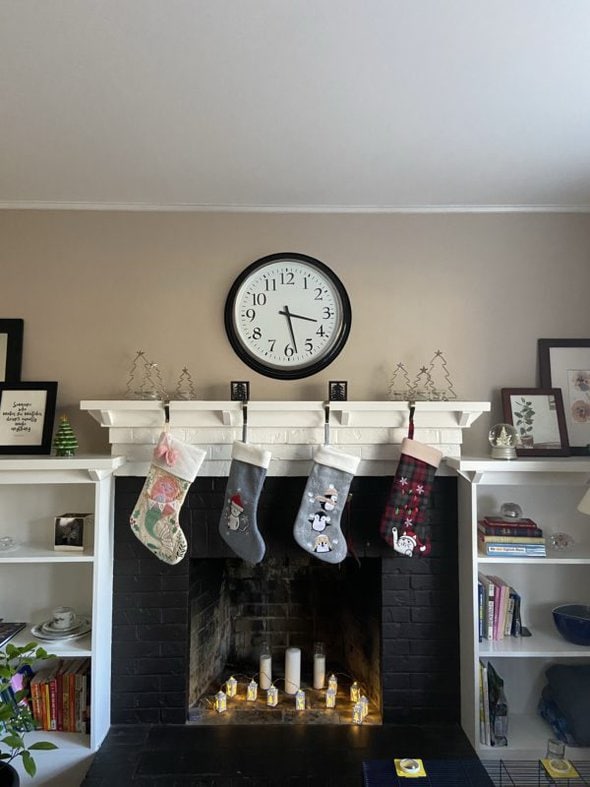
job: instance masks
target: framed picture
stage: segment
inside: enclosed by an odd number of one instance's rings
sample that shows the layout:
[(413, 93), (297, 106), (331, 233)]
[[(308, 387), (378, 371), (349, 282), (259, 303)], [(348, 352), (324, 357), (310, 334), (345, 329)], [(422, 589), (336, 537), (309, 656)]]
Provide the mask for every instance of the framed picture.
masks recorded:
[(519, 388), (517, 389), (502, 389), (502, 401), (505, 421), (516, 427), (519, 437), (519, 443), (516, 448), (517, 456), (565, 456), (570, 454), (561, 391), (557, 388), (540, 389), (530, 388)]
[(23, 339), (23, 333), (24, 321), (21, 319), (0, 319), (0, 383), (7, 382), (15, 382), (20, 380), (21, 370)]
[(86, 523), (93, 520), (92, 515), (87, 513), (67, 513), (55, 518), (54, 545), (54, 551), (83, 551), (84, 547), (84, 532)]
[(562, 393), (566, 423), (571, 453), (578, 455), (590, 455), (590, 339), (538, 339), (538, 354), (541, 386), (559, 388)]
[(0, 386), (0, 454), (50, 454), (57, 392), (57, 382), (19, 382), (15, 383), (3, 382)]

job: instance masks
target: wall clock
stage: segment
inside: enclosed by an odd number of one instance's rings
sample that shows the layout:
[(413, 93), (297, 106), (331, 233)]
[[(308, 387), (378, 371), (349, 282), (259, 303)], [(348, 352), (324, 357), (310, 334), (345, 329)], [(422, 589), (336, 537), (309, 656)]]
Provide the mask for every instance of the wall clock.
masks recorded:
[(329, 365), (343, 349), (349, 334), (351, 325), (351, 310), (349, 298), (341, 281), (327, 266), (315, 258), (300, 253), (278, 253), (263, 257), (249, 265), (237, 278), (229, 291), (225, 306), (225, 327), (231, 345), (240, 358), (250, 367), (261, 374), (278, 379), (299, 379), (312, 375)]

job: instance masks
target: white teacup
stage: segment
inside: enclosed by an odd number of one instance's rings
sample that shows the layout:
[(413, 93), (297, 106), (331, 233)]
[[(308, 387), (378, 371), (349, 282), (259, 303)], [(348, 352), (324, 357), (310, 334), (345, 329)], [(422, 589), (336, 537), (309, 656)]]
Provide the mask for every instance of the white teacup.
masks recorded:
[(52, 626), (56, 629), (65, 630), (73, 627), (76, 623), (77, 619), (77, 615), (75, 611), (72, 607), (65, 606), (61, 606), (54, 609), (52, 613)]

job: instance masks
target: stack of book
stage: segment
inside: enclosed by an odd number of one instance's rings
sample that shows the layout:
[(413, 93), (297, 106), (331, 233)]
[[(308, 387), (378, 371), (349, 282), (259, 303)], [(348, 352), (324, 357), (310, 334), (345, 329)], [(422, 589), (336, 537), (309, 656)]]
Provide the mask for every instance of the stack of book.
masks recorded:
[(478, 545), (480, 554), (490, 557), (546, 557), (546, 547), (543, 532), (534, 521), (528, 518), (511, 519), (490, 516), (484, 518), (478, 522)]
[(90, 658), (79, 658), (60, 661), (55, 665), (39, 670), (30, 681), (31, 704), (34, 718), (38, 729), (85, 733), (89, 733), (89, 720), (90, 688), (89, 684)]
[(479, 627), (479, 640), (500, 640), (510, 636), (517, 637), (523, 635), (521, 616), (521, 599), (520, 594), (500, 577), (479, 573), (478, 577)]

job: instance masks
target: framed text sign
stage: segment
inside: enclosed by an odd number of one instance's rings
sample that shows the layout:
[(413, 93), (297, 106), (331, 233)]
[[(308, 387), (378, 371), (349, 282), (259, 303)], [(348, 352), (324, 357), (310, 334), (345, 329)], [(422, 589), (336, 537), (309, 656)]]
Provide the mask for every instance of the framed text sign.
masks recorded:
[(19, 383), (0, 383), (0, 454), (50, 454), (57, 392), (57, 382), (21, 382)]

